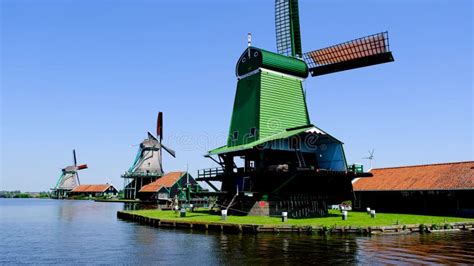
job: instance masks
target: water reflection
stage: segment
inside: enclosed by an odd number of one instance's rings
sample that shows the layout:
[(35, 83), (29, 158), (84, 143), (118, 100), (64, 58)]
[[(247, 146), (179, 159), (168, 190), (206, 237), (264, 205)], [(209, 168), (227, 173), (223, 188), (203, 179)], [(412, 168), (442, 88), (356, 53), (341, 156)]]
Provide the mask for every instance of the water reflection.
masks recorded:
[(410, 263), (418, 263), (421, 261), (429, 263), (445, 264), (460, 263), (466, 263), (470, 264), (474, 262), (474, 239), (472, 233), (462, 232), (456, 233), (445, 233), (419, 234), (396, 236), (377, 236), (370, 238), (357, 238), (357, 245), (361, 247), (359, 255), (363, 257), (372, 256), (372, 261), (387, 263), (395, 261), (402, 261)]
[(34, 263), (39, 264), (143, 264), (147, 265), (160, 264), (192, 263), (197, 264), (319, 264), (323, 263), (340, 264), (359, 264), (388, 263), (392, 264), (423, 263), (472, 263), (474, 259), (474, 241), (472, 233), (428, 234), (423, 235), (417, 234), (397, 236), (376, 236), (370, 237), (348, 235), (314, 236), (285, 234), (277, 235), (228, 235), (217, 233), (175, 229), (160, 229), (118, 220), (115, 212), (124, 208), (138, 208), (142, 206), (125, 205), (116, 203), (96, 203), (91, 201), (23, 200), (0, 199), (0, 237), (0, 264)]
[(347, 237), (292, 235), (287, 234), (274, 236), (275, 235), (224, 235), (220, 234), (220, 241), (216, 241), (214, 248), (222, 263), (229, 263), (242, 262), (248, 264), (274, 264), (292, 264), (296, 262), (311, 264), (311, 263), (318, 264), (322, 262), (339, 263), (346, 263), (357, 262), (356, 257), (358, 248), (354, 237)]

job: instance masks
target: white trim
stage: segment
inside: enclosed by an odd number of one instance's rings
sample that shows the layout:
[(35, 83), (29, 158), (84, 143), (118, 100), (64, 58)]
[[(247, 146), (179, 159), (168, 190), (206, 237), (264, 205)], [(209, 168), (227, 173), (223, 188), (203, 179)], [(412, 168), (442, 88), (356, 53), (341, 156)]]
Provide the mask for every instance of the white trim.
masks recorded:
[(240, 76), (238, 76), (238, 80), (240, 80), (258, 73), (261, 72), (265, 72), (278, 75), (283, 77), (287, 77), (295, 79), (302, 81), (306, 80), (303, 78), (279, 72), (264, 68), (259, 67), (259, 68), (255, 70)]
[(264, 68), (259, 68), (264, 72), (270, 73), (274, 74), (279, 75), (283, 77), (287, 77), (296, 79), (302, 81), (306, 80), (303, 78), (291, 75), (282, 73), (280, 72), (275, 71)]
[(238, 80), (243, 79), (247, 77), (251, 76), (260, 72), (261, 69), (259, 68), (255, 70), (247, 73), (243, 75), (239, 76), (238, 75)]
[(327, 133), (315, 127), (313, 127), (305, 131), (305, 133), (310, 133), (314, 134), (327, 135)]

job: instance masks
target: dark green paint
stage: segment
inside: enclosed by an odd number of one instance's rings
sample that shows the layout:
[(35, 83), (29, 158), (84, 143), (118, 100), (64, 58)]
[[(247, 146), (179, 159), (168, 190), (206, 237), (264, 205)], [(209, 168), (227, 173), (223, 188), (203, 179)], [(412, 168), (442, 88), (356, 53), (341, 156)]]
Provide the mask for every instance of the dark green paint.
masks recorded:
[(308, 75), (308, 68), (305, 62), (296, 58), (289, 57), (254, 47), (249, 47), (251, 48), (246, 49), (239, 59), (239, 60), (236, 66), (236, 75), (239, 77), (258, 69), (259, 68), (263, 68), (302, 78), (306, 78)]

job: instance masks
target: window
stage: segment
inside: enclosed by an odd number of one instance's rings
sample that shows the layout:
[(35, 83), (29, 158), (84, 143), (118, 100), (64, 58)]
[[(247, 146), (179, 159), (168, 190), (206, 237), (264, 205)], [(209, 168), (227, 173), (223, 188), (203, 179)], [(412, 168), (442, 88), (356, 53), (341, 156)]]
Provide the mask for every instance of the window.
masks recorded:
[(250, 136), (248, 137), (252, 137), (250, 138), (255, 137), (256, 137), (257, 130), (254, 126), (253, 128), (250, 128)]
[(232, 139), (233, 141), (237, 141), (238, 139), (238, 135), (239, 135), (238, 131), (234, 131), (232, 135)]

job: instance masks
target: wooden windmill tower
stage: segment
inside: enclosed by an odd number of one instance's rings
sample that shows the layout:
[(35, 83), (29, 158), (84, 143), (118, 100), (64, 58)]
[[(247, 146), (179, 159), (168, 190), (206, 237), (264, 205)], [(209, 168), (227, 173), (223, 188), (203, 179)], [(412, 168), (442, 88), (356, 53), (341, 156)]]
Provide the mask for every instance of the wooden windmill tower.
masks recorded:
[(78, 171), (88, 168), (87, 164), (83, 164), (79, 165), (77, 163), (77, 159), (75, 150), (73, 150), (73, 165), (66, 167), (62, 169), (61, 174), (55, 186), (52, 190), (52, 197), (59, 199), (63, 198), (67, 198), (69, 192), (80, 184), (79, 176)]
[(156, 138), (152, 133), (148, 132), (147, 138), (139, 145), (139, 149), (134, 161), (131, 166), (122, 176), (124, 179), (124, 195), (126, 199), (135, 199), (139, 190), (145, 185), (154, 181), (161, 177), (164, 173), (162, 163), (162, 151), (163, 149), (168, 152), (171, 156), (175, 157), (175, 151), (167, 147), (162, 143), (163, 137), (163, 116), (162, 112), (159, 112), (156, 127)]
[(343, 148), (343, 143), (326, 132), (311, 124), (306, 104), (302, 83), (309, 75), (316, 76), (393, 61), (393, 57), (390, 51), (387, 32), (379, 33), (326, 48), (303, 53), (300, 34), (298, 0), (275, 0), (275, 17), (277, 48), (278, 54), (250, 46), (242, 53), (236, 65), (237, 89), (230, 126), (229, 136), (226, 145), (209, 151), (208, 157), (217, 156), (214, 160), (220, 164), (221, 168), (200, 171), (197, 180), (206, 181), (221, 181), (222, 185), (218, 203), (224, 208), (243, 213), (270, 215), (288, 211), (290, 216), (294, 217), (323, 215), (327, 213), (327, 205), (340, 202), (352, 198), (352, 178), (371, 175), (347, 164)]

